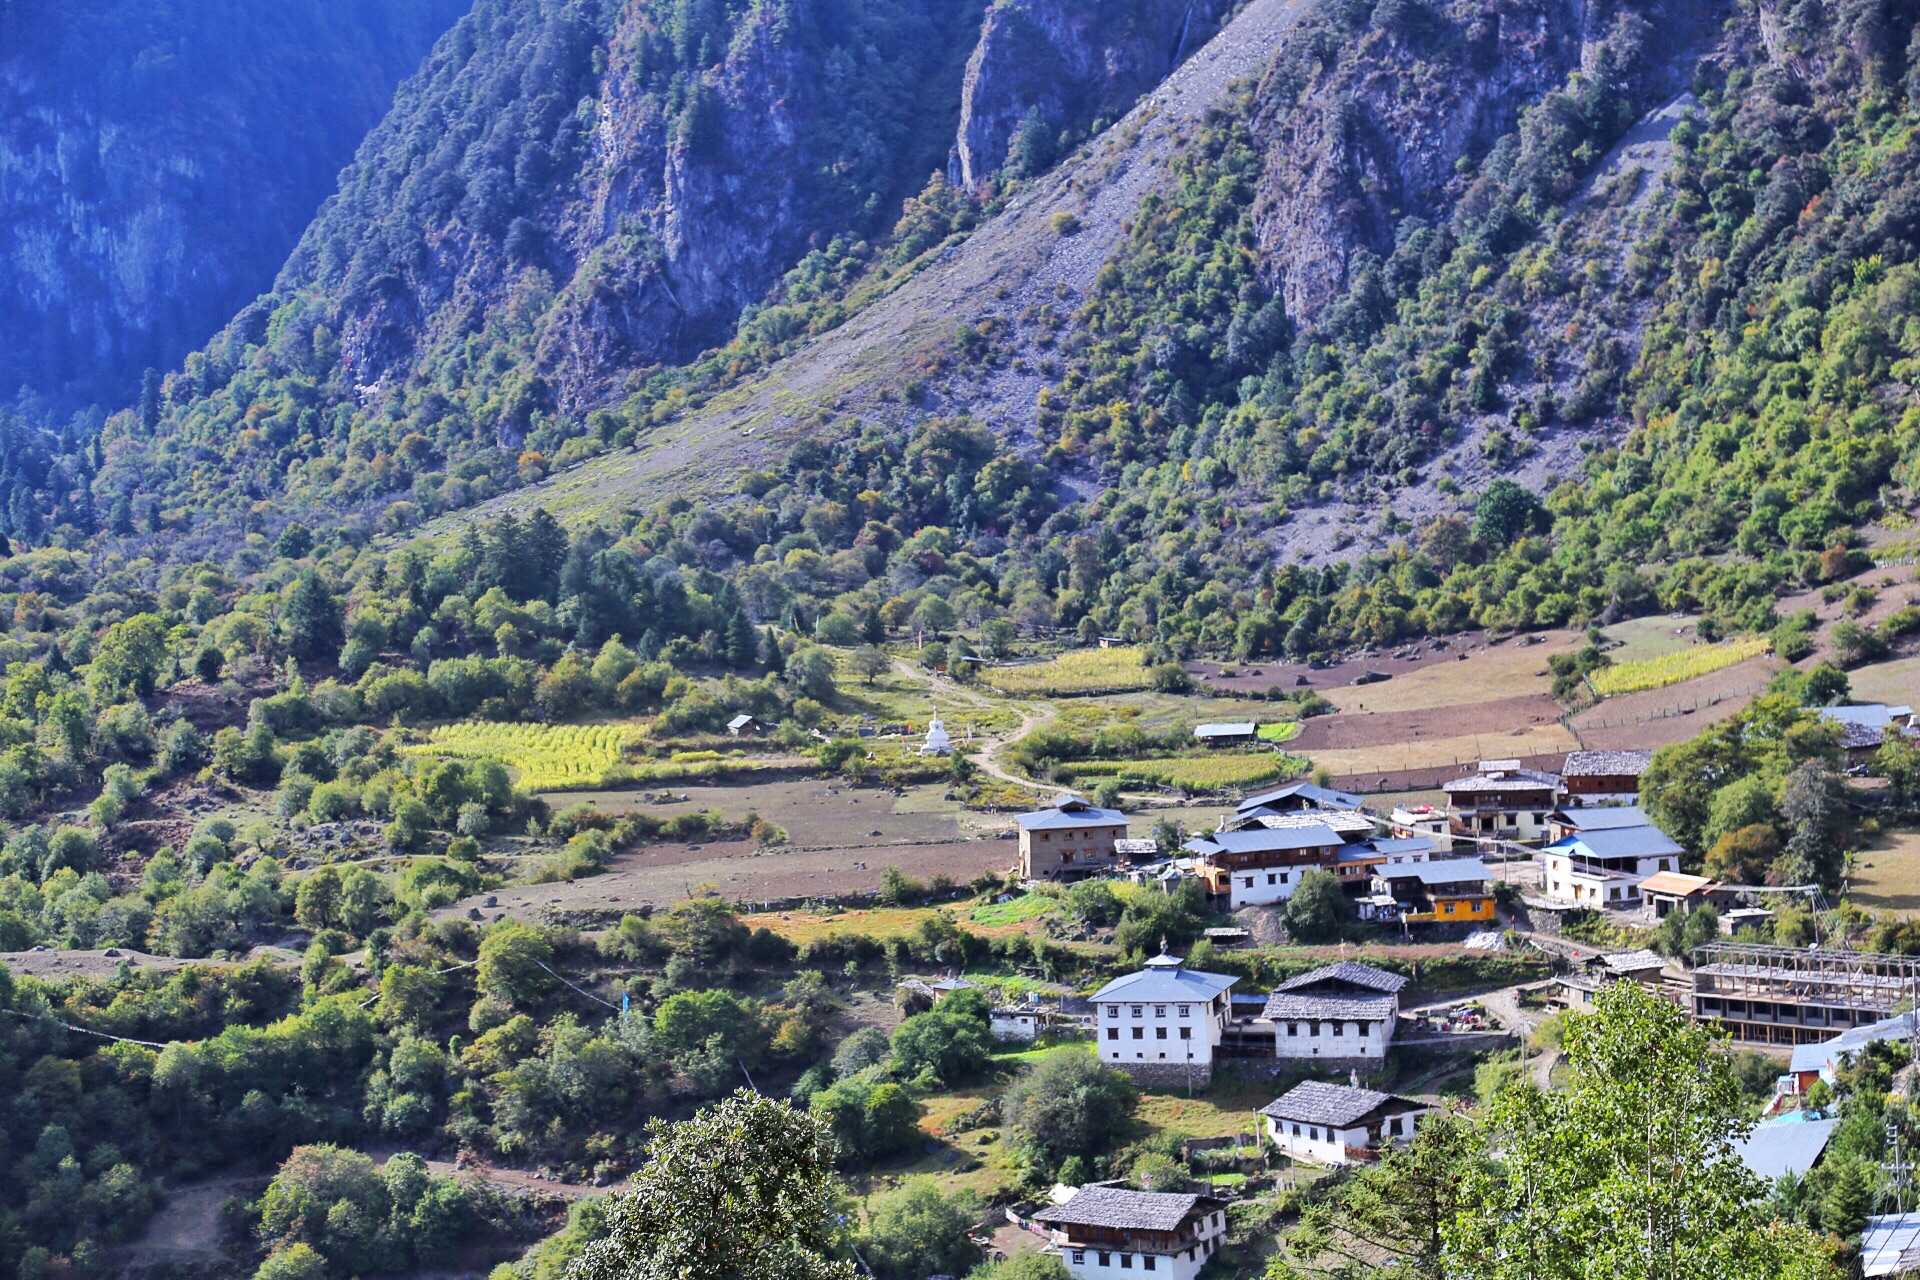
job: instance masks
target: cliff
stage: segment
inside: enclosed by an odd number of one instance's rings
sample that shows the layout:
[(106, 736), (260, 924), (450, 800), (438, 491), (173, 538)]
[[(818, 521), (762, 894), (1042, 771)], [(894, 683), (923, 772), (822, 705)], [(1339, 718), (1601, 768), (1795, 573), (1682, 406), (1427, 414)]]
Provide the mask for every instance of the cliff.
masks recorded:
[(271, 280), (360, 140), (387, 108), (393, 90), (459, 12), (461, 0), (186, 0), (166, 7), (129, 0), (82, 0), (74, 4), (0, 6), (0, 395), (24, 387), (58, 404), (130, 398), (146, 366), (168, 367), (206, 339)]

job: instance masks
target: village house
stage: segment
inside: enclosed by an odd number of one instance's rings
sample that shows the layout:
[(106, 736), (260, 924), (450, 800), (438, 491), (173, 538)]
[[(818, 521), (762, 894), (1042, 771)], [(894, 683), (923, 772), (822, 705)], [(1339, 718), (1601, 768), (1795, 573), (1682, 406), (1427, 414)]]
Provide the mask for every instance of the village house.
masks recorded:
[(1376, 1064), (1386, 1056), (1396, 1029), (1400, 991), (1409, 981), (1406, 977), (1351, 961), (1343, 961), (1304, 973), (1277, 986), (1269, 996), (1261, 1020), (1273, 1025), (1274, 1055), (1282, 1059), (1312, 1059), (1339, 1065), (1354, 1063)]
[(1201, 874), (1210, 894), (1227, 896), (1231, 907), (1272, 904), (1288, 899), (1308, 869), (1333, 867), (1337, 852), (1346, 842), (1327, 825), (1315, 825), (1223, 831), (1189, 840), (1183, 847), (1201, 860)]
[(1658, 872), (1677, 871), (1683, 849), (1656, 826), (1647, 825), (1578, 831), (1550, 843), (1540, 855), (1543, 866), (1542, 889), (1547, 899), (1593, 907), (1623, 908), (1640, 906), (1640, 883)]
[(1640, 787), (1640, 780), (1650, 762), (1652, 753), (1644, 750), (1620, 750), (1590, 751), (1583, 750), (1567, 753), (1560, 771), (1566, 804), (1570, 806), (1589, 806), (1605, 804), (1637, 804)]
[(989, 1011), (989, 1032), (996, 1041), (1006, 1043), (1029, 1043), (1037, 1040), (1045, 1030), (1049, 1020), (1048, 1011), (1037, 1003), (996, 1007)]
[(1389, 815), (1388, 826), (1394, 837), (1405, 839), (1425, 839), (1435, 853), (1450, 853), (1454, 846), (1454, 837), (1451, 830), (1451, 820), (1446, 810), (1428, 805), (1396, 806)]
[(1824, 1080), (1831, 1086), (1835, 1084), (1837, 1070), (1847, 1056), (1859, 1053), (1872, 1043), (1887, 1041), (1909, 1041), (1914, 1035), (1913, 1012), (1906, 1012), (1862, 1026), (1853, 1027), (1831, 1038), (1797, 1046), (1792, 1051), (1788, 1072), (1792, 1092), (1803, 1096), (1816, 1080)]
[(1838, 724), (1840, 731), (1840, 750), (1850, 766), (1861, 767), (1871, 766), (1890, 730), (1910, 736), (1920, 732), (1920, 720), (1910, 705), (1848, 704), (1847, 705), (1821, 708), (1819, 714), (1821, 719)]
[(1433, 852), (1431, 844), (1425, 839), (1378, 838), (1364, 844), (1348, 845), (1337, 852), (1334, 872), (1340, 877), (1343, 890), (1351, 896), (1364, 896), (1370, 891), (1372, 875), (1379, 868), (1387, 865), (1430, 860)]
[(1252, 745), (1257, 739), (1257, 724), (1253, 722), (1203, 723), (1193, 729), (1194, 738), (1203, 745), (1214, 747)]
[(1178, 959), (1162, 954), (1148, 960), (1142, 970), (1113, 980), (1089, 998), (1095, 1009), (1095, 1043), (1101, 1061), (1125, 1070), (1136, 1079), (1148, 1085), (1205, 1087), (1210, 1082), (1215, 1053), (1231, 1015), (1230, 991), (1236, 977), (1187, 969)]
[(726, 729), (730, 736), (755, 735), (761, 732), (761, 727), (753, 716), (745, 714), (738, 714), (728, 722)]
[(1021, 878), (1028, 881), (1039, 880), (1075, 881), (1112, 871), (1119, 861), (1116, 843), (1127, 836), (1127, 816), (1119, 810), (1097, 808), (1078, 796), (1066, 794), (1047, 808), (1017, 815)]
[(1686, 914), (1709, 905), (1718, 908), (1732, 904), (1736, 893), (1718, 882), (1705, 877), (1674, 871), (1658, 872), (1641, 882), (1639, 888), (1642, 899), (1654, 919), (1662, 919), (1676, 911)]
[(1558, 841), (1573, 835), (1589, 832), (1630, 828), (1650, 825), (1651, 819), (1642, 809), (1634, 805), (1590, 807), (1563, 806), (1555, 810), (1548, 818), (1548, 837), (1550, 841)]
[(1380, 829), (1375, 820), (1361, 812), (1349, 810), (1311, 810), (1279, 811), (1263, 807), (1229, 815), (1218, 828), (1227, 831), (1263, 829), (1275, 830), (1323, 826), (1332, 830), (1348, 844), (1357, 844), (1373, 839)]
[(1486, 923), (1497, 919), (1491, 872), (1479, 858), (1464, 858), (1388, 864), (1374, 869), (1371, 895), (1362, 905), (1372, 907), (1372, 918), (1415, 924)]
[(1590, 958), (1574, 970), (1554, 978), (1557, 998), (1573, 1011), (1591, 1011), (1598, 993), (1608, 984), (1619, 981), (1636, 981), (1655, 990), (1662, 988), (1666, 962), (1663, 957), (1646, 948), (1632, 951), (1606, 954)]
[(1483, 760), (1474, 774), (1444, 783), (1441, 789), (1447, 794), (1450, 829), (1453, 835), (1530, 842), (1546, 838), (1548, 816), (1557, 808), (1560, 782), (1558, 775), (1522, 767), (1518, 760)]
[(1111, 1280), (1122, 1275), (1134, 1279), (1148, 1274), (1173, 1280), (1192, 1280), (1220, 1247), (1226, 1236), (1225, 1201), (1192, 1193), (1147, 1192), (1108, 1186), (1084, 1186), (1063, 1203), (1034, 1213), (1030, 1221), (1050, 1230), (1049, 1252), (1055, 1252), (1076, 1280)]
[(1373, 1159), (1382, 1148), (1411, 1139), (1419, 1118), (1431, 1109), (1424, 1103), (1376, 1091), (1309, 1079), (1259, 1110), (1274, 1146), (1292, 1156), (1326, 1165), (1343, 1165)]

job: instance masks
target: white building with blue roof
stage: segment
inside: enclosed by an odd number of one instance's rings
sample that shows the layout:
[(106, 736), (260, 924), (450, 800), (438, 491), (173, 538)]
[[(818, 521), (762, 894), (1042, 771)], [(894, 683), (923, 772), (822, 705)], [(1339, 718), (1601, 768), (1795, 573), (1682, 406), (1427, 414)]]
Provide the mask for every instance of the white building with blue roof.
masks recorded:
[(1646, 822), (1641, 825), (1578, 830), (1553, 841), (1540, 852), (1543, 869), (1542, 887), (1546, 898), (1594, 908), (1637, 908), (1641, 902), (1639, 885), (1651, 875), (1679, 870), (1683, 848), (1658, 827)]
[(1263, 826), (1216, 833), (1187, 841), (1183, 848), (1200, 859), (1209, 894), (1228, 896), (1230, 906), (1267, 905), (1287, 900), (1309, 869), (1334, 867), (1338, 851), (1347, 843), (1343, 836), (1323, 823), (1272, 828)]
[(1179, 959), (1162, 954), (1147, 961), (1141, 970), (1111, 981), (1089, 998), (1094, 1007), (1096, 1044), (1101, 1062), (1124, 1070), (1142, 1083), (1152, 1085), (1205, 1087), (1211, 1081), (1215, 1052), (1232, 1017), (1230, 991), (1237, 977), (1187, 969)]

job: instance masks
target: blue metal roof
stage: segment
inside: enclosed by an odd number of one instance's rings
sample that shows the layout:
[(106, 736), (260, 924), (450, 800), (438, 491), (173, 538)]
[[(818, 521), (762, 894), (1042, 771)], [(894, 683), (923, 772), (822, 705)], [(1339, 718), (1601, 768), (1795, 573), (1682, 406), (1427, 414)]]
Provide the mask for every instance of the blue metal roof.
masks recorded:
[(1580, 832), (1637, 827), (1651, 824), (1647, 814), (1637, 806), (1604, 806), (1589, 808), (1565, 808), (1556, 812), (1554, 819)]
[(1127, 817), (1122, 811), (1115, 809), (1103, 809), (1085, 805), (1073, 807), (1058, 806), (1016, 815), (1015, 820), (1024, 830), (1041, 830), (1075, 828), (1090, 826), (1126, 825)]
[(1316, 824), (1308, 826), (1273, 828), (1258, 827), (1235, 831), (1220, 831), (1209, 837), (1196, 837), (1182, 846), (1201, 854), (1218, 852), (1247, 853), (1288, 851), (1308, 848), (1343, 845), (1345, 840), (1328, 826)]
[(1684, 851), (1673, 839), (1657, 827), (1644, 826), (1581, 832), (1550, 844), (1547, 849), (1568, 852), (1586, 859), (1599, 861), (1615, 859), (1655, 857), (1680, 854)]
[(1484, 882), (1492, 878), (1484, 862), (1476, 858), (1465, 858), (1391, 864), (1376, 868), (1374, 876), (1381, 879), (1418, 879), (1424, 884), (1451, 884), (1472, 881)]
[(1871, 1042), (1906, 1039), (1912, 1032), (1912, 1013), (1904, 1013), (1861, 1027), (1851, 1028), (1826, 1041), (1796, 1046), (1791, 1054), (1790, 1071), (1797, 1073), (1822, 1071), (1836, 1064), (1843, 1054), (1858, 1052)]
[(1094, 1003), (1115, 1002), (1204, 1003), (1239, 981), (1237, 977), (1163, 965), (1151, 965), (1146, 969), (1114, 979), (1089, 998)]

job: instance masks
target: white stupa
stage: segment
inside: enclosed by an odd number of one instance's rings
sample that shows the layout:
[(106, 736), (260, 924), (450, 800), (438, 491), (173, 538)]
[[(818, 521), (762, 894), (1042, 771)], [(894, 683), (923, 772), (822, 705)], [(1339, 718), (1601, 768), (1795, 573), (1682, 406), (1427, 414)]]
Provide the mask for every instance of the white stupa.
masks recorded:
[(935, 717), (930, 722), (925, 741), (920, 749), (919, 754), (941, 756), (951, 755), (952, 745), (941, 719)]

